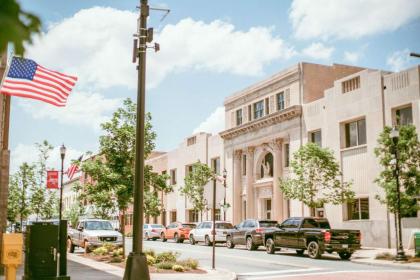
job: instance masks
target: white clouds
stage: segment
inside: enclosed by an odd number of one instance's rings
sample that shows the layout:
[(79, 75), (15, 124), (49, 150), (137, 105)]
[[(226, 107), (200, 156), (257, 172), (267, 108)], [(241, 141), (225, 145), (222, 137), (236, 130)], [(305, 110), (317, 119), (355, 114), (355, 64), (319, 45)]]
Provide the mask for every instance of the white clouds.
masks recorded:
[(420, 17), (420, 0), (367, 0), (363, 1), (345, 0), (320, 0), (316, 1), (310, 0), (294, 0), (291, 7), (289, 17), (293, 24), (295, 35), (299, 39), (321, 38), (326, 39), (331, 37), (343, 39), (348, 39), (357, 38), (382, 32), (395, 30), (416, 18)]
[[(11, 157), (10, 164), (11, 162), (10, 170), (11, 175), (16, 172), (21, 164), (25, 162), (29, 164), (35, 163), (38, 159), (38, 151), (35, 145), (18, 144), (15, 149), (11, 150)], [(59, 149), (59, 145), (50, 152), (50, 157), (47, 163), (47, 168), (53, 168), (56, 170), (61, 170), (61, 161)], [(84, 152), (71, 148), (67, 147), (64, 165), (65, 170), (68, 167), (72, 160), (79, 158)]]
[[(76, 74), (79, 78), (78, 84), (82, 87), (88, 85), (98, 89), (114, 86), (137, 87), (135, 66), (131, 61), (133, 32), (135, 34), (137, 14), (129, 11), (122, 11), (111, 8), (96, 7), (79, 11), (73, 16), (51, 26), (43, 36), (34, 40), (34, 45), (28, 48), (28, 57), (32, 57), (40, 63), (47, 67), (64, 71), (70, 74)], [(208, 23), (187, 18), (182, 20), (175, 24), (167, 24), (159, 34), (155, 34), (155, 41), (160, 43), (161, 51), (155, 54), (150, 52), (148, 56), (148, 87), (155, 87), (164, 80), (166, 76), (177, 71), (200, 70), (241, 75), (257, 75), (262, 73), (265, 65), (277, 59), (287, 59), (294, 54), (293, 48), (285, 44), (282, 39), (273, 35), (273, 29), (266, 27), (253, 27), (246, 31), (236, 30), (234, 25), (218, 20)]]
[(193, 133), (204, 132), (215, 134), (216, 134), (225, 129), (225, 110), (223, 106), (219, 106), (221, 107), (217, 107), (215, 111), (204, 121), (195, 129), (194, 129)]
[(303, 54), (312, 58), (317, 59), (329, 59), (334, 50), (334, 47), (328, 47), (319, 42), (317, 43), (313, 43), (302, 51)]
[(156, 55), (150, 56), (151, 66), (149, 67), (151, 74), (151, 82), (153, 86), (164, 79), (164, 77), (173, 72), (189, 70), (193, 69), (210, 71), (220, 73), (230, 73), (240, 75), (257, 75), (262, 74), (264, 65), (278, 59), (287, 59), (294, 55), (295, 51), (280, 38), (272, 35), (272, 28), (260, 27), (254, 27), (246, 31), (235, 30), (235, 25), (218, 20), (208, 23), (187, 18), (180, 21), (174, 25), (166, 25), (156, 40), (161, 44), (161, 51)]
[(35, 119), (45, 119), (57, 121), (58, 123), (77, 126), (83, 126), (99, 130), (100, 124), (108, 119), (110, 114), (121, 105), (122, 101), (121, 99), (110, 99), (104, 98), (101, 94), (90, 92), (76, 91), (70, 94), (66, 107), (54, 107), (48, 104), (40, 103), (36, 101), (31, 102), (19, 100), (18, 105), (23, 108), (26, 112), (30, 113)]
[(353, 52), (345, 51), (344, 54), (344, 60), (353, 64), (355, 64), (359, 61), (360, 57), (360, 53), (358, 52)]
[(407, 68), (413, 63), (412, 59), (409, 54), (410, 54), (410, 50), (409, 49), (406, 49), (402, 50), (396, 51), (389, 56), (388, 55), (387, 61), (387, 65), (391, 66), (391, 70), (396, 72), (399, 71), (403, 70)]

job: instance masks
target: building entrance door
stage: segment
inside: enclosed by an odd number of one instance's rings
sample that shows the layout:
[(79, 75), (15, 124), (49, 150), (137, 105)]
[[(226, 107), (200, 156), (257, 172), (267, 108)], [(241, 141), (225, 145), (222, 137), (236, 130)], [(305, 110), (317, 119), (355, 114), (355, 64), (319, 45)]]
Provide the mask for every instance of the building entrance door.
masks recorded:
[(272, 215), (271, 211), (272, 211), (271, 203), (271, 199), (265, 199), (264, 202), (264, 218), (267, 219), (271, 219)]

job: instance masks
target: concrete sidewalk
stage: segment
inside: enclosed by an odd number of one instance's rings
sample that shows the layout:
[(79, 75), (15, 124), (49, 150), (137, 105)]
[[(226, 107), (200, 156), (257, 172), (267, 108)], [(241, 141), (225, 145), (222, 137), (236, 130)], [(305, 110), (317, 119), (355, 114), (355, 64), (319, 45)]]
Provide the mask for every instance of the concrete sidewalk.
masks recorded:
[[(403, 269), (405, 268), (410, 269), (416, 269), (420, 270), (420, 262), (400, 262), (385, 260), (380, 260), (376, 259), (376, 255), (383, 253), (389, 253), (395, 256), (396, 252), (396, 249), (376, 248), (367, 247), (363, 247), (362, 249), (355, 252), (352, 257), (351, 261), (356, 263), (376, 265), (381, 266), (385, 266), (389, 267), (390, 266), (397, 267)], [(406, 256), (414, 256), (414, 250), (412, 249), (410, 250), (405, 250)]]
[[(198, 280), (196, 279), (205, 280), (236, 280), (237, 278), (235, 273), (229, 271), (223, 270), (213, 270), (204, 268), (200, 268), (207, 271), (207, 274), (178, 273), (151, 273), (151, 280), (176, 280), (180, 279), (185, 280)], [(82, 265), (96, 269), (113, 276), (118, 277), (115, 279), (122, 279), (124, 273), (124, 269), (110, 264), (100, 262), (80, 256), (73, 254), (68, 254), (68, 260), (74, 262), (78, 263)], [(99, 277), (97, 279), (104, 279)]]

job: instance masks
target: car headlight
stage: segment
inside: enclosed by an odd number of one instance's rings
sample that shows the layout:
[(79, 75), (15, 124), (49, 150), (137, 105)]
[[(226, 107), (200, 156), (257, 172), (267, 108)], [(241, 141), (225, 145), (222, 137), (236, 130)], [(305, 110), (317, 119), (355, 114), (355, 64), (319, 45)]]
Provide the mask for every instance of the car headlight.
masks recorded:
[(118, 235), (117, 237), (117, 241), (122, 241), (123, 237), (122, 239), (122, 235)]
[(98, 237), (96, 236), (91, 236), (87, 237), (88, 241), (93, 242), (94, 242), (98, 241)]

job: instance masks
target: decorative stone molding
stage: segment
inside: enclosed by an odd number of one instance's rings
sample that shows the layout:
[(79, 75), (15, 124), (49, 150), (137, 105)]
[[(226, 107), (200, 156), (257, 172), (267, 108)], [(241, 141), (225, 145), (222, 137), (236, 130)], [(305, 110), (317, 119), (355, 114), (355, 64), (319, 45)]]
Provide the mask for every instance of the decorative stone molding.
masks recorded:
[(242, 150), (235, 150), (234, 153), (234, 159), (236, 160), (240, 160), (242, 155)]
[(221, 132), (220, 135), (224, 140), (228, 140), (247, 133), (282, 122), (301, 116), (302, 112), (302, 106), (298, 105), (295, 105), (290, 107), (261, 118), (227, 130)]
[(249, 146), (246, 148), (246, 152), (247, 156), (249, 156), (253, 155), (255, 151), (255, 147), (253, 146)]
[(281, 146), (283, 142), (284, 141), (280, 138), (276, 139), (275, 139), (271, 141), (269, 145), (272, 149), (274, 151), (281, 151)]

